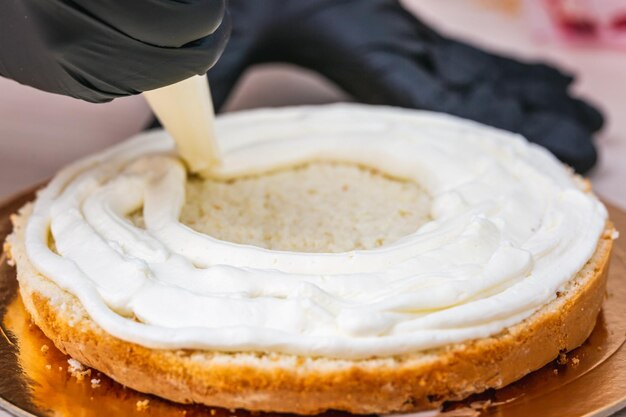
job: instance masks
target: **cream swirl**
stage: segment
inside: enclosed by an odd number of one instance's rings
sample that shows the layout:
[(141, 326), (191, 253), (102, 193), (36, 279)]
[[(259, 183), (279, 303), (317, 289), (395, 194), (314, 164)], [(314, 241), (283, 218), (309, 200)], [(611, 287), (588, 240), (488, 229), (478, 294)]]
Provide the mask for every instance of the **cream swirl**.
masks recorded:
[[(592, 194), (581, 191), (572, 175), (548, 152), (515, 135), (445, 115), (401, 109), (345, 105), (249, 111), (219, 117), (216, 125), (224, 162), (214, 175), (228, 178), (260, 173), (313, 160), (329, 160), (361, 164), (422, 185), (432, 197), (431, 221), (409, 236), (377, 249), (339, 253), (302, 253), (271, 250), (218, 240), (194, 231), (178, 221), (185, 198), (186, 170), (176, 157), (172, 140), (162, 131), (147, 133), (63, 169), (39, 194), (26, 231), (27, 255), (38, 271), (77, 297), (96, 323), (113, 336), (153, 348), (186, 348), (225, 351), (267, 351), (351, 359), (402, 354), (492, 335), (522, 320), (550, 301), (592, 256), (607, 219), (606, 209)], [(135, 227), (125, 217), (142, 207), (146, 229)], [(51, 234), (56, 252), (48, 245)]]

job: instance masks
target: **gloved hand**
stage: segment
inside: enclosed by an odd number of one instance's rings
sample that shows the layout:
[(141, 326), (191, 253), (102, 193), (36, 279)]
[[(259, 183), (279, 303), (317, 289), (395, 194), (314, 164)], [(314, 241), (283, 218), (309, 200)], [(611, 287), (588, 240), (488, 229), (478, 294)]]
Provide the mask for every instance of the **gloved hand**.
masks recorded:
[(222, 23), (226, 0), (0, 0), (0, 75), (45, 91), (67, 95), (92, 102), (104, 102), (122, 96), (134, 94), (164, 86), (198, 74), (204, 74), (217, 60), (228, 38), (230, 27), (228, 20)]
[(485, 52), (461, 42), (442, 36), (408, 12), (395, 0), (230, 0), (228, 8), (232, 17), (233, 29), (230, 41), (221, 59), (209, 72), (216, 109), (221, 106), (243, 72), (252, 64), (268, 62), (287, 62), (318, 71), (361, 102), (425, 109), (450, 113), (522, 134), (530, 140), (546, 147), (560, 159), (580, 172), (585, 172), (594, 165), (597, 155), (590, 137), (604, 124), (601, 114), (592, 106), (569, 95), (568, 90), (573, 78), (545, 64), (527, 64)]

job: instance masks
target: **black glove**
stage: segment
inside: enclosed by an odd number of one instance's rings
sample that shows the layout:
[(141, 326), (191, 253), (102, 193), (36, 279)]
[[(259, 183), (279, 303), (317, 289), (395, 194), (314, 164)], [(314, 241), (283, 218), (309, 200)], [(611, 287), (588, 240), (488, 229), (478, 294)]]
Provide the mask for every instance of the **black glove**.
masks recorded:
[(228, 38), (230, 27), (228, 22), (222, 23), (226, 0), (0, 0), (0, 75), (7, 77), (42, 90), (71, 96), (92, 102), (105, 102), (117, 97), (134, 94), (171, 84), (197, 74), (204, 74), (217, 60)]
[(530, 140), (546, 147), (560, 159), (580, 172), (585, 172), (594, 165), (597, 156), (590, 136), (603, 125), (603, 117), (594, 107), (569, 95), (568, 90), (573, 78), (545, 64), (527, 64), (485, 52), (463, 43), (442, 36), (408, 12), (395, 0), (230, 0), (229, 9), (233, 24), (231, 39), (221, 59), (209, 73), (216, 109), (221, 106), (243, 72), (252, 64), (268, 62), (287, 62), (317, 71), (338, 85), (360, 102), (426, 109), (450, 113), (522, 134)]

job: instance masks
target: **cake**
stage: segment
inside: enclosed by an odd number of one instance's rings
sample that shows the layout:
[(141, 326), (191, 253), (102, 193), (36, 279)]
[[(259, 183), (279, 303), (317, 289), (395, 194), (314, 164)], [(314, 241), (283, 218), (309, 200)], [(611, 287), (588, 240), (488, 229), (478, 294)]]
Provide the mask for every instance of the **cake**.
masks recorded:
[(240, 112), (218, 117), (217, 132), (224, 161), (206, 181), (187, 175), (170, 138), (162, 130), (146, 133), (66, 167), (13, 218), (14, 231), (7, 241), (7, 251), (16, 264), (21, 296), (33, 320), (62, 352), (129, 387), (179, 402), (262, 411), (312, 414), (332, 409), (361, 414), (418, 411), (511, 383), (583, 343), (593, 329), (605, 292), (608, 262), (615, 233), (604, 208), (586, 183), (542, 148), (516, 135), (443, 114), (384, 107), (343, 104)]

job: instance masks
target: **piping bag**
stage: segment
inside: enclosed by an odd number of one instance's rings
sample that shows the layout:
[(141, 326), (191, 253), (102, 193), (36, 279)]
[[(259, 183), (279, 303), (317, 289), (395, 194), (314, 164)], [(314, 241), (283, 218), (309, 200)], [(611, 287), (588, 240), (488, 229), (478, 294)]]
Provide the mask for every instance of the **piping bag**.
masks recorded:
[(214, 110), (206, 74), (189, 78), (171, 85), (143, 93), (150, 106), (166, 130), (172, 137), (176, 143), (179, 155), (186, 164), (189, 172), (205, 177), (209, 175), (211, 168), (220, 164), (220, 158), (218, 146), (215, 138), (214, 121)]

